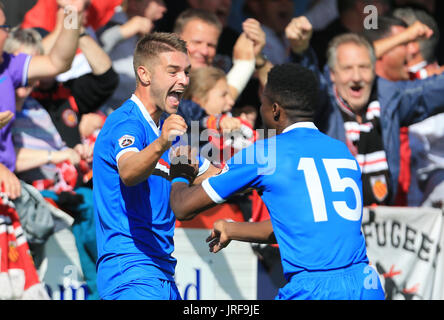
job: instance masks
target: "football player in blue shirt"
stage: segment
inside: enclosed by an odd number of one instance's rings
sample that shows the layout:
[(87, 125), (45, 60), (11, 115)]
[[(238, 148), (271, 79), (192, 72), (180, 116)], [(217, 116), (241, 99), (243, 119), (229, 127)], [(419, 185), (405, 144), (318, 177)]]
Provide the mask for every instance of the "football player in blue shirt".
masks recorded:
[[(121, 299), (130, 300), (143, 299), (164, 300), (181, 298), (174, 281), (176, 259), (171, 255), (174, 249), (173, 238), (176, 218), (169, 205), (169, 199), (171, 180), (174, 176), (170, 170), (169, 150), (175, 138), (184, 134), (187, 129), (184, 119), (176, 114), (180, 99), (189, 82), (188, 72), (190, 67), (186, 43), (173, 34), (163, 33), (152, 33), (140, 38), (134, 54), (134, 67), (137, 77), (137, 84), (134, 95), (108, 117), (95, 143), (93, 166), (93, 177), (96, 226), (98, 252), (97, 271), (97, 285), (102, 299)], [(210, 165), (205, 161), (200, 168), (200, 174)], [(170, 114), (163, 122), (159, 119), (164, 112)]]
[(225, 201), (230, 195), (249, 188), (259, 189), (270, 214), (270, 220), (256, 223), (217, 220), (209, 239), (210, 251), (216, 252), (222, 249), (232, 240), (267, 243), (278, 241), (284, 273), (288, 283), (281, 289), (275, 299), (384, 299), (384, 293), (377, 273), (369, 264), (364, 236), (361, 231), (362, 211), (362, 192), (361, 171), (359, 165), (344, 143), (329, 137), (319, 131), (313, 123), (318, 86), (315, 76), (310, 70), (295, 64), (286, 64), (273, 67), (269, 74), (262, 98), (261, 115), (267, 128), (276, 130), (276, 136), (259, 141), (236, 154), (228, 163), (228, 171), (206, 179), (199, 185), (190, 186), (187, 181), (175, 181), (171, 187), (170, 203), (177, 216), (189, 217), (202, 208)]

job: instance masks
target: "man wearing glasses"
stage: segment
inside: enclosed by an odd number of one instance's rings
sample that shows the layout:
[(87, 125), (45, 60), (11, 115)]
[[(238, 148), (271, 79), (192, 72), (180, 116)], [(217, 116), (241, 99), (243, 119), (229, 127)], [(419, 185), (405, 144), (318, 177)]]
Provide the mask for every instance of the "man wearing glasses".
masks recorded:
[(81, 19), (85, 5), (89, 0), (64, 0), (65, 8), (65, 18), (69, 19), (70, 23), (63, 27), (61, 32), (50, 52), (45, 55), (35, 56), (32, 57), (25, 54), (14, 55), (3, 52), (3, 47), (10, 28), (6, 23), (6, 18), (3, 9), (3, 4), (0, 3), (0, 119), (6, 118), (8, 122), (0, 130), (0, 190), (6, 193), (11, 200), (20, 196), (20, 184), (18, 179), (13, 173), (15, 167), (16, 157), (13, 145), (11, 131), (11, 125), (14, 118), (11, 114), (15, 115), (15, 88), (26, 86), (40, 79), (48, 77), (53, 77), (69, 69), (77, 49)]

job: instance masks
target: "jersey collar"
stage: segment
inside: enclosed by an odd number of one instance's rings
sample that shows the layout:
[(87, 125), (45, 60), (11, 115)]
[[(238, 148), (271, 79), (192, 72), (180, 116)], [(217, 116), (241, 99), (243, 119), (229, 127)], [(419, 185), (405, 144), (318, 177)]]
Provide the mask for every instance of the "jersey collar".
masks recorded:
[(153, 130), (156, 134), (158, 136), (160, 136), (160, 130), (157, 126), (152, 118), (146, 109), (143, 104), (138, 97), (134, 94), (133, 93), (130, 99), (131, 100), (138, 106), (144, 117)]
[(296, 128), (305, 128), (314, 129), (318, 130), (318, 129), (313, 122), (297, 122), (285, 128), (282, 133), (283, 133), (287, 132)]

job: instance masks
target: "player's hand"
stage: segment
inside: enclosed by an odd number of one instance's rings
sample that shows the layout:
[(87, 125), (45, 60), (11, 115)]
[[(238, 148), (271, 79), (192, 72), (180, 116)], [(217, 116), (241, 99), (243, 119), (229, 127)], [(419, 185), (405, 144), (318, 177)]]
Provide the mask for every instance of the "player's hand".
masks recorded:
[(13, 113), (10, 111), (2, 111), (4, 112), (0, 112), (0, 129), (7, 125), (12, 118), (13, 117)]
[(161, 135), (160, 135), (159, 139), (162, 149), (166, 150), (171, 147), (173, 141), (175, 141), (178, 136), (181, 136), (186, 133), (187, 129), (187, 125), (184, 119), (180, 116), (176, 114), (171, 114), (165, 121), (162, 127)]
[(9, 198), (9, 199), (13, 200), (21, 196), (21, 185), (19, 180), (16, 175), (7, 168), (7, 167), (0, 163), (0, 190), (2, 190)]
[(229, 223), (232, 223), (225, 220), (218, 220), (213, 224), (213, 229), (210, 235), (205, 241), (209, 244), (209, 248), (210, 252), (216, 253), (218, 252), (227, 246), (231, 241), (228, 236), (227, 233), (227, 228), (229, 227)]
[(305, 51), (309, 46), (310, 41), (313, 31), (312, 26), (308, 19), (304, 16), (300, 16), (292, 19), (285, 29), (285, 33), (286, 37), (290, 42), (291, 48), (294, 53), (301, 53)]

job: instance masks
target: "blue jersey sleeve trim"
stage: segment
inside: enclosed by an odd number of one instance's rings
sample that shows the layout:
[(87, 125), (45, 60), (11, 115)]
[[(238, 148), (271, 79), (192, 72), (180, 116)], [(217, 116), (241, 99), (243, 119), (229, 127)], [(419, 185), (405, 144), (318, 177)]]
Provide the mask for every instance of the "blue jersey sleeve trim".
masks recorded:
[(204, 180), (201, 185), (204, 190), (213, 202), (218, 203), (223, 203), (225, 200), (221, 197), (219, 195), (213, 188), (210, 184), (208, 180), (210, 179), (208, 178)]
[(187, 179), (182, 177), (176, 177), (178, 178), (174, 178), (171, 182), (173, 184), (177, 182), (184, 182), (189, 185), (190, 183), (191, 182)]

